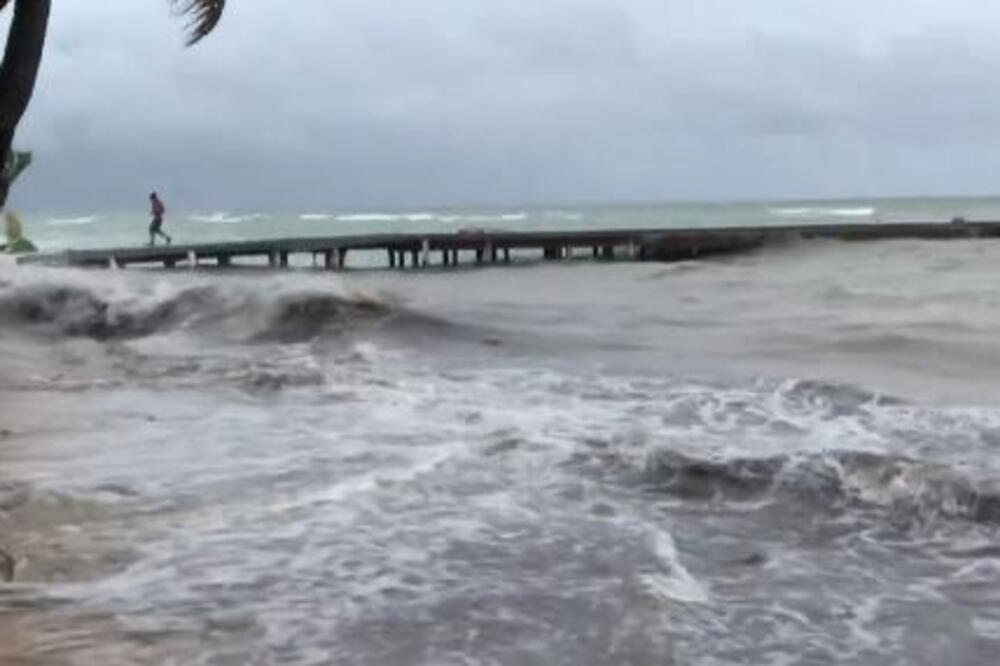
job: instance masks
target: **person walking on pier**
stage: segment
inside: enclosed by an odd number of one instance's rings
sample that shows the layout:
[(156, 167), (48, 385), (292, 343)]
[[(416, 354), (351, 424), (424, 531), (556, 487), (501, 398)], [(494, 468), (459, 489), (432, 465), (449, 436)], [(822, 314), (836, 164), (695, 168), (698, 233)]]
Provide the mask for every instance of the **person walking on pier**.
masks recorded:
[(150, 238), (149, 245), (151, 246), (155, 245), (156, 236), (162, 236), (166, 241), (167, 245), (172, 244), (172, 239), (169, 235), (162, 231), (163, 220), (166, 210), (164, 205), (158, 196), (156, 192), (150, 194), (151, 211), (152, 219), (149, 229)]

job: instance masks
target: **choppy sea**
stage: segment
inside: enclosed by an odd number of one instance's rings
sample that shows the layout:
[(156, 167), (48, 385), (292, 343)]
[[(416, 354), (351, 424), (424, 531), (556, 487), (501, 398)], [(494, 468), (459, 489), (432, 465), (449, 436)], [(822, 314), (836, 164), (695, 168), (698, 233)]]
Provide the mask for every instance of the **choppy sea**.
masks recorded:
[[(442, 271), (85, 271), (0, 265), (0, 548), (13, 558), (14, 581), (0, 586), (0, 664), (518, 664), (983, 664), (996, 664), (1000, 647), (1000, 243), (991, 241), (807, 243), (722, 259), (670, 264), (570, 261)], [(1000, 202), (989, 200), (908, 200), (402, 212), (170, 213), (166, 229), (180, 241), (475, 227), (528, 229), (903, 221), (1000, 218)], [(24, 216), (27, 235), (45, 249), (145, 242), (144, 215), (86, 213)]]

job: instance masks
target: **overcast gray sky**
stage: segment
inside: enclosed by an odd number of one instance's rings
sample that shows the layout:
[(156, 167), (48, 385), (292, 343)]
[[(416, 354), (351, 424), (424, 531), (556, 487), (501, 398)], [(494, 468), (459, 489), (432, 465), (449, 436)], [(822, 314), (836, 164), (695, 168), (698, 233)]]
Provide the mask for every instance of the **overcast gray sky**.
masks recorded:
[(182, 21), (172, 20), (163, 0), (55, 0), (50, 43), (39, 86), (17, 144), (35, 151), (37, 161), (15, 190), (14, 204), (23, 209), (92, 211), (140, 208), (149, 189), (163, 190), (175, 208), (222, 210), (325, 210), (440, 205), (554, 203), (584, 201), (849, 196), (854, 195), (1000, 193), (1000, 3), (975, 0), (541, 0), (233, 0), (218, 31), (195, 49), (182, 49)]

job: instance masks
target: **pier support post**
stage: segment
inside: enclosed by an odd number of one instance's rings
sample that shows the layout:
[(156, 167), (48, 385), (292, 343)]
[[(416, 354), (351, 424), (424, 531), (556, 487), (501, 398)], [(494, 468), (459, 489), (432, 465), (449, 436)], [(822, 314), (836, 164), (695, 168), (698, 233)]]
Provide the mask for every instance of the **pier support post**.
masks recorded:
[(174, 269), (176, 266), (176, 260), (171, 258), (172, 259), (165, 259), (163, 263), (165, 269)]
[(452, 260), (451, 262), (453, 266), (458, 266), (459, 264), (459, 253), (458, 249), (454, 249), (450, 252), (452, 252)]
[(613, 260), (615, 257), (615, 249), (613, 245), (606, 245), (602, 247), (602, 258), (606, 260)]
[(227, 254), (221, 254), (217, 256), (217, 267), (229, 267), (231, 264), (231, 256)]
[(396, 268), (396, 254), (394, 249), (390, 247), (387, 251), (388, 255), (389, 268)]
[(279, 262), (277, 253), (272, 251), (268, 256), (268, 263), (271, 268), (276, 268)]
[(485, 249), (481, 247), (476, 248), (476, 263), (480, 265), (483, 261)]
[(510, 264), (511, 260), (510, 253), (510, 248), (508, 247), (504, 247), (503, 250), (503, 257), (504, 263)]
[(326, 270), (335, 270), (335, 255), (333, 250), (326, 250), (322, 252), (323, 256), (323, 265)]
[(419, 267), (419, 250), (415, 248), (411, 250), (411, 260), (413, 269)]
[(446, 267), (449, 266), (449, 262), (450, 254), (449, 250), (445, 249), (442, 252), (442, 266)]
[(338, 270), (344, 270), (347, 264), (348, 248), (336, 248), (336, 266)]
[(280, 268), (287, 268), (289, 265), (289, 254), (286, 250), (280, 253)]
[(595, 245), (592, 249), (593, 257), (594, 259), (598, 258), (600, 253), (599, 248), (599, 247)]
[(561, 250), (560, 246), (544, 246), (543, 253), (544, 259), (549, 260), (555, 260), (559, 258)]

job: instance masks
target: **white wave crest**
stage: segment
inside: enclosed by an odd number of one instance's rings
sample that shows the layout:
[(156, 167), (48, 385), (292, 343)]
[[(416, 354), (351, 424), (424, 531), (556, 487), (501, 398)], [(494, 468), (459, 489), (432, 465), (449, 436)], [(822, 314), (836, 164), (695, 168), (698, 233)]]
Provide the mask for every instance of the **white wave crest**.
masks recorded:
[(61, 218), (50, 218), (47, 223), (52, 226), (68, 226), (85, 225), (93, 223), (97, 219), (96, 216), (81, 216), (83, 217)]
[(420, 212), (417, 213), (411, 213), (404, 216), (407, 221), (415, 222), (426, 221), (432, 221), (438, 218), (434, 213)]
[(307, 213), (299, 215), (299, 219), (303, 221), (326, 221), (334, 219), (334, 216), (330, 214), (316, 213)]
[(547, 211), (543, 214), (545, 218), (566, 221), (577, 221), (582, 220), (584, 216), (582, 213), (567, 211)]
[(243, 215), (234, 215), (224, 212), (217, 212), (210, 215), (190, 215), (187, 219), (195, 222), (211, 224), (237, 224), (248, 221), (260, 219), (262, 215), (258, 213)]
[[(402, 222), (440, 222), (446, 224), (453, 224), (459, 222), (507, 222), (522, 221), (528, 219), (528, 213), (524, 212), (494, 213), (477, 213), (469, 214), (422, 212), (390, 213), (350, 213), (337, 215), (333, 218), (340, 222), (357, 223)], [(317, 215), (309, 215), (308, 219), (328, 219)], [(580, 215), (573, 217), (569, 213), (565, 219), (579, 219)], [(304, 214), (300, 219), (307, 219)]]
[(524, 212), (518, 212), (516, 213), (486, 214), (476, 214), (465, 216), (464, 220), (471, 222), (485, 222), (522, 221), (527, 219), (528, 214)]
[(806, 218), (812, 219), (833, 217), (850, 218), (868, 218), (875, 217), (877, 209), (873, 207), (853, 207), (835, 208), (813, 207), (793, 207), (789, 208), (775, 208), (768, 211), (773, 215), (783, 217)]
[(358, 213), (356, 214), (344, 214), (336, 216), (336, 220), (342, 222), (389, 222), (401, 219), (401, 215), (382, 213)]
[(871, 217), (875, 215), (876, 209), (872, 207), (861, 207), (857, 208), (847, 208), (835, 209), (830, 212), (835, 216), (842, 217)]
[(648, 592), (661, 599), (691, 604), (705, 604), (709, 602), (709, 594), (702, 585), (681, 562), (672, 536), (666, 532), (657, 529), (652, 538), (653, 552), (668, 569), (669, 573), (647, 573), (640, 577)]
[(392, 222), (399, 221), (418, 222), (433, 221), (439, 219), (439, 215), (429, 212), (386, 213), (379, 213), (356, 213), (344, 214), (336, 216), (337, 220), (343, 222)]

